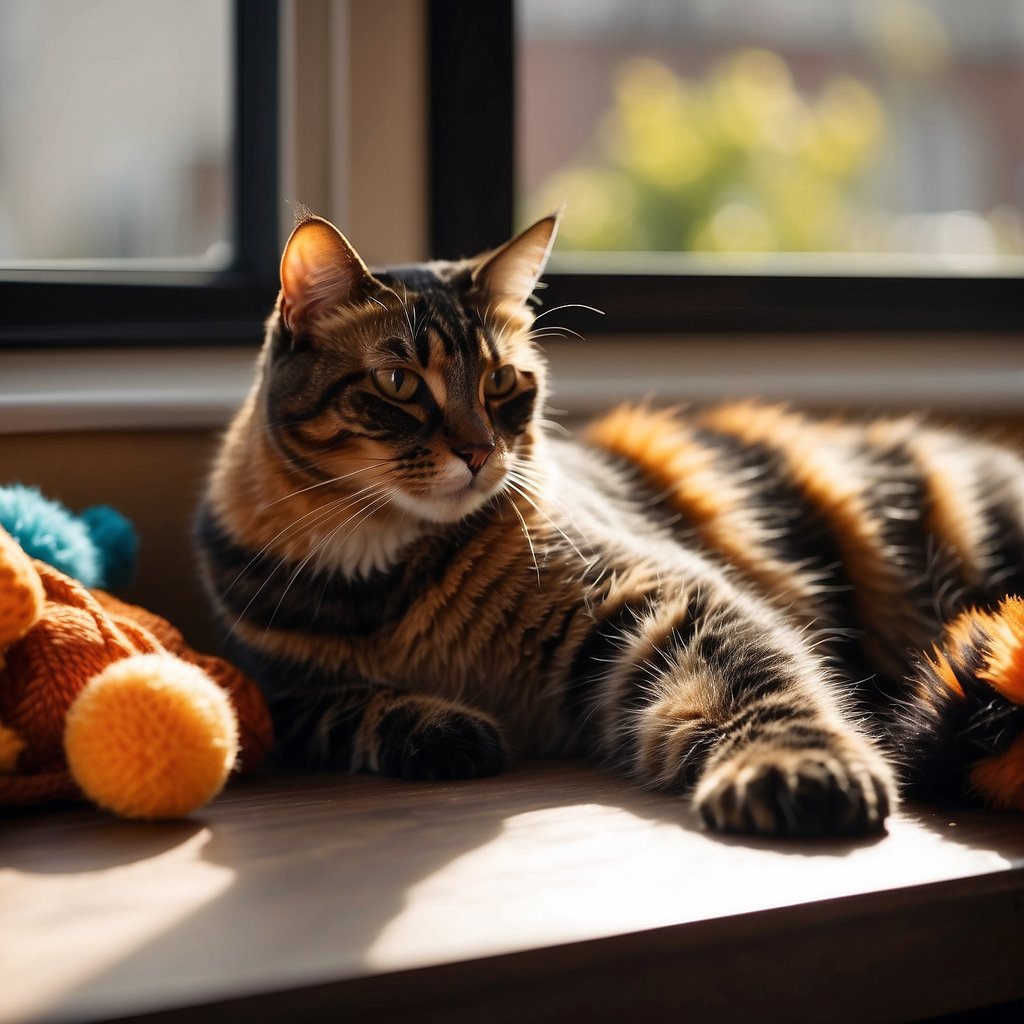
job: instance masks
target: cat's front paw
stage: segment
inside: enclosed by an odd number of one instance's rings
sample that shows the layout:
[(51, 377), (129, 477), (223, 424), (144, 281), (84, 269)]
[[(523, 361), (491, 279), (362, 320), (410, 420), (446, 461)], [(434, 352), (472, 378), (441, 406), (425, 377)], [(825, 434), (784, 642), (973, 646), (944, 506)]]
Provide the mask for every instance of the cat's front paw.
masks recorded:
[(385, 713), (377, 724), (378, 769), (383, 774), (399, 778), (418, 780), (443, 780), (476, 778), (501, 773), (506, 761), (505, 747), (497, 727), (491, 719), (479, 712), (453, 706), (443, 706), (433, 701), (425, 702), (407, 700)]
[(696, 789), (694, 802), (706, 825), (724, 832), (780, 837), (852, 836), (878, 833), (896, 800), (896, 787), (891, 771), (882, 756), (866, 744), (837, 741), (836, 748), (787, 749), (755, 742), (721, 764), (713, 765)]

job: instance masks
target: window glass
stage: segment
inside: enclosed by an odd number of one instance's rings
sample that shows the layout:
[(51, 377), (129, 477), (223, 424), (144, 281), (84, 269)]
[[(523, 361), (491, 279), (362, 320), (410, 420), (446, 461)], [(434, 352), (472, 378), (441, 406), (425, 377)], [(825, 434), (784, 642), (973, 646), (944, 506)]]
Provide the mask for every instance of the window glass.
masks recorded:
[(1, 0), (0, 5), (0, 266), (103, 265), (225, 267), (232, 259), (232, 97), (231, 0)]
[(522, 220), (566, 204), (559, 250), (593, 254), (590, 265), (764, 268), (764, 264), (801, 271), (1020, 274), (1024, 267), (1024, 4), (1017, 0), (626, 0), (519, 0), (516, 5), (517, 61), (517, 206)]

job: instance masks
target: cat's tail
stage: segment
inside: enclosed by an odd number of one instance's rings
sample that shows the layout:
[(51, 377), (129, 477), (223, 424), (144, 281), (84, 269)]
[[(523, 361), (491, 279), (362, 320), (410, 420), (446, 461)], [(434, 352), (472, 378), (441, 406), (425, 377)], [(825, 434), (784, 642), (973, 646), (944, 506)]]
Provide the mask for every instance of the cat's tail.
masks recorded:
[(891, 737), (893, 751), (902, 767), (907, 790), (936, 798), (969, 796), (981, 799), (989, 807), (1024, 811), (1024, 598), (1007, 596), (994, 611), (967, 609), (949, 624), (931, 653), (922, 657), (910, 682), (910, 691), (896, 711)]

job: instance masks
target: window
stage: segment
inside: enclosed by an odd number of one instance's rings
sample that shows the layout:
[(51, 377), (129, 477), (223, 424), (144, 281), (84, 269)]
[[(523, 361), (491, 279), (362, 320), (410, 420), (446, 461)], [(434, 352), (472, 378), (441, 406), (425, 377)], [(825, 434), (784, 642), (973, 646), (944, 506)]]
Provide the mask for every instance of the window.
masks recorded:
[(529, 0), (483, 5), (485, 12), (438, 0), (433, 4), (434, 228), (437, 252), (457, 255), (494, 242), (512, 229), (567, 199), (563, 236), (547, 278), (546, 304), (581, 302), (605, 309), (605, 319), (586, 318), (586, 330), (1012, 330), (1024, 323), (1024, 143), (1018, 109), (1024, 89), (1024, 16), (1012, 0), (787, 0), (676, 3), (665, 0)]
[(17, 345), (255, 340), (274, 295), (278, 254), (277, 135), (277, 0), (189, 0), (173, 4), (150, 0), (9, 0), (0, 7), (0, 273), (0, 342)]

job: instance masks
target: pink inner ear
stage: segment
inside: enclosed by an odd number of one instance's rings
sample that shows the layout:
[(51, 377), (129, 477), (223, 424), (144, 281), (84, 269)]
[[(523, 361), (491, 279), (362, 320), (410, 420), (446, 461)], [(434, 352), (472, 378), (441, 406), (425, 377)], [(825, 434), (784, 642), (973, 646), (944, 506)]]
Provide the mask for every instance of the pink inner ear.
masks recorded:
[(353, 297), (358, 285), (368, 273), (357, 255), (337, 229), (325, 221), (312, 220), (299, 225), (288, 242), (282, 259), (281, 270), (282, 293), (280, 307), (286, 326), (291, 330), (323, 313), (327, 308), (345, 303)]
[(478, 279), (495, 296), (521, 305), (527, 303), (546, 264), (557, 228), (557, 215), (538, 221), (487, 258), (477, 271)]

